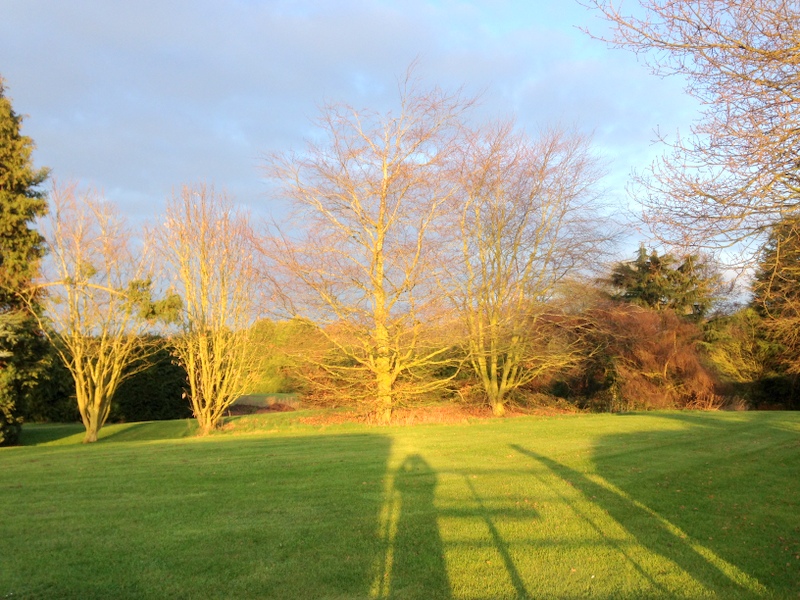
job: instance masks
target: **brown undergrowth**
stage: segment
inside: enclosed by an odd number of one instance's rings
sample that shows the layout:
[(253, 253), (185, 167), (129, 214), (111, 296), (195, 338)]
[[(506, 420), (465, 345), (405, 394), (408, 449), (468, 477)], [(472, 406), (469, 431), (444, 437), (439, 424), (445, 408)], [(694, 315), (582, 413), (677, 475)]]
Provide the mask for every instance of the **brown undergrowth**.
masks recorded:
[[(511, 418), (528, 415), (551, 416), (581, 412), (576, 409), (560, 407), (534, 407), (530, 408), (514, 407), (509, 407), (504, 417), (495, 417), (488, 406), (446, 404), (440, 405), (395, 409), (392, 414), (391, 425), (408, 426), (422, 424), (449, 424), (464, 423), (501, 418)], [(329, 412), (300, 417), (297, 422), (310, 425), (323, 425), (349, 423), (360, 423), (372, 425), (379, 424), (374, 415), (353, 410)]]

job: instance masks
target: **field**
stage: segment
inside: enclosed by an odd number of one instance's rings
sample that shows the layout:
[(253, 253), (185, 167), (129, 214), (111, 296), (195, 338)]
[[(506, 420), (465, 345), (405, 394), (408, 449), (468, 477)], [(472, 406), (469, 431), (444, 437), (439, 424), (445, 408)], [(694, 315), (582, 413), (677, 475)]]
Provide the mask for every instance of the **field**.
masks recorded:
[(192, 437), (192, 422), (178, 421), (115, 425), (103, 428), (99, 443), (81, 446), (81, 426), (25, 426), (23, 447), (0, 449), (0, 598), (421, 598), (800, 598), (800, 413), (665, 413), (523, 417), (449, 424), (388, 427), (302, 424), (299, 412), (238, 417), (225, 432), (201, 439)]

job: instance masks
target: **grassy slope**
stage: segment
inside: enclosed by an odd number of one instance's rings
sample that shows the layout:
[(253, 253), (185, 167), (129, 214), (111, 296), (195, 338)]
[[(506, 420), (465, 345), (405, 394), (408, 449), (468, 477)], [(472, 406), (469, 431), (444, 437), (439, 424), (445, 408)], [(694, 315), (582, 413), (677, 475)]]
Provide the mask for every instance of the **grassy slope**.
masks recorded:
[(289, 413), (240, 418), (237, 430), (260, 433), (191, 438), (192, 424), (185, 421), (109, 426), (98, 444), (83, 447), (79, 429), (72, 426), (25, 427), (25, 447), (0, 450), (0, 598), (501, 598), (798, 597), (800, 583), (800, 413), (653, 413), (644, 415), (602, 415), (555, 418), (522, 418), (457, 425), (375, 428), (347, 425), (322, 428), (299, 425)]

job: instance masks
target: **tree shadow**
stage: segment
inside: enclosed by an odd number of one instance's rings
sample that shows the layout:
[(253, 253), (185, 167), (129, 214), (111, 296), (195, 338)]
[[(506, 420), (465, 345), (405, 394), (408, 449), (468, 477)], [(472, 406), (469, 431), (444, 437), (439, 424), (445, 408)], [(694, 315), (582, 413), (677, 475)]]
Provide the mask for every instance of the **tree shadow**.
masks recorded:
[(63, 423), (29, 424), (27, 423), (23, 425), (20, 440), (20, 446), (35, 446), (60, 442), (65, 442), (70, 438), (75, 438), (77, 443), (81, 441), (86, 431), (81, 423)]
[[(172, 440), (190, 436), (195, 434), (197, 430), (196, 420), (192, 419), (173, 420), (107, 424), (98, 431), (98, 444), (122, 442)], [(25, 424), (22, 430), (20, 446), (64, 445), (82, 444), (86, 431), (82, 423), (48, 423), (46, 424)]]
[(646, 466), (639, 477), (631, 477), (630, 468), (620, 468), (619, 460), (597, 450), (595, 460), (597, 473), (613, 485), (659, 514), (664, 515), (676, 526), (742, 575), (777, 597), (794, 597), (800, 589), (798, 562), (800, 558), (800, 488), (797, 483), (797, 474), (800, 470), (800, 415), (785, 411), (732, 413), (683, 411), (679, 412), (654, 413), (653, 417), (682, 425), (680, 429), (625, 433), (608, 436), (608, 443), (633, 449), (645, 443), (658, 448), (657, 460)]
[(122, 442), (175, 440), (196, 434), (198, 427), (195, 419), (182, 419), (179, 420), (153, 421), (105, 425), (99, 432), (98, 443), (109, 442)]
[[(490, 510), (479, 494), (469, 477), (465, 475), (463, 480), (470, 491), (472, 499), (476, 506), (476, 512), (472, 515), (480, 518), (489, 531), (493, 545), (500, 555), (518, 599), (526, 599), (531, 597), (517, 568), (511, 555), (508, 544), (504, 539), (495, 523), (495, 517), (504, 514), (504, 511)], [(530, 520), (537, 516), (529, 514), (525, 519)], [(512, 513), (511, 516), (516, 517), (517, 515)]]
[[(513, 449), (545, 466), (551, 473), (582, 493), (584, 499), (599, 506), (645, 549), (666, 559), (709, 591), (722, 597), (759, 598), (772, 593), (796, 592), (797, 576), (786, 576), (781, 584), (777, 571), (790, 557), (770, 557), (768, 548), (756, 549), (753, 533), (763, 540), (763, 532), (772, 529), (776, 540), (798, 537), (798, 522), (780, 521), (780, 511), (769, 511), (770, 503), (781, 498), (794, 503), (797, 496), (787, 489), (787, 483), (795, 480), (797, 463), (797, 431), (779, 428), (779, 417), (766, 436), (761, 422), (744, 417), (665, 413), (657, 415), (687, 425), (679, 429), (620, 433), (600, 438), (593, 454), (596, 476), (584, 474), (562, 463), (518, 445), (512, 445)], [(656, 572), (625, 552), (623, 547), (610, 541), (659, 594), (670, 593), (661, 585), (663, 573)], [(763, 485), (763, 494), (754, 493), (754, 483)]]
[[(379, 598), (449, 599), (453, 597), (453, 587), (448, 573), (445, 555), (445, 545), (441, 537), (438, 521), (439, 517), (468, 521), (471, 527), (483, 529), (488, 535), (485, 542), (477, 543), (496, 552), (506, 573), (515, 597), (522, 599), (531, 597), (512, 555), (509, 543), (503, 537), (499, 520), (532, 520), (539, 515), (528, 507), (524, 508), (524, 517), (518, 507), (492, 507), (492, 501), (482, 496), (472, 480), (473, 475), (458, 471), (449, 473), (462, 479), (467, 495), (459, 499), (457, 505), (450, 508), (438, 508), (435, 503), (438, 475), (420, 454), (410, 454), (393, 474), (392, 484), (385, 501), (382, 534), (385, 544), (383, 556), (377, 569), (378, 583), (373, 586), (372, 597)], [(482, 559), (476, 568), (486, 568), (488, 577), (495, 579), (497, 566), (487, 567)]]

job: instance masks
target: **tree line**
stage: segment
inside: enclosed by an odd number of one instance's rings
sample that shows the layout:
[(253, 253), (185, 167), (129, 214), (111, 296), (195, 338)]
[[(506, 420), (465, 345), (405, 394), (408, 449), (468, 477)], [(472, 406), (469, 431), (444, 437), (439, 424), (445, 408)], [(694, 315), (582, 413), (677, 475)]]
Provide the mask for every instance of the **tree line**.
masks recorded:
[[(253, 387), (266, 362), (279, 362), (285, 379), (315, 402), (357, 405), (378, 422), (390, 422), (393, 410), (422, 398), (484, 403), (501, 416), (509, 404), (555, 399), (600, 409), (689, 406), (716, 407), (727, 401), (792, 403), (800, 348), (797, 338), (797, 122), (796, 7), (789, 3), (703, 1), (690, 5), (641, 1), (648, 18), (627, 17), (606, 1), (591, 3), (616, 27), (609, 43), (643, 53), (658, 73), (682, 73), (707, 108), (689, 139), (677, 140), (649, 172), (633, 179), (648, 222), (668, 251), (641, 249), (632, 261), (608, 262), (618, 233), (601, 202), (603, 166), (588, 137), (571, 128), (553, 127), (530, 136), (510, 121), (475, 122), (472, 98), (436, 87), (426, 88), (410, 70), (399, 83), (395, 109), (382, 112), (335, 102), (321, 107), (316, 137), (301, 151), (268, 156), (264, 169), (289, 207), (288, 217), (259, 227), (224, 194), (205, 184), (188, 185), (168, 200), (163, 224), (133, 233), (109, 201), (71, 185), (53, 185), (47, 203), (42, 187), (48, 173), (31, 165), (32, 141), (19, 133), (20, 119), (0, 92), (4, 245), (1, 273), (2, 399), (5, 441), (13, 441), (19, 429), (18, 405), (35, 385), (47, 347), (71, 373), (79, 413), (91, 442), (110, 415), (115, 391), (165, 345), (185, 375), (185, 394), (203, 434), (215, 429), (234, 400)], [(719, 270), (711, 252), (732, 244), (754, 264), (750, 298), (738, 309), (712, 310), (723, 298)], [(289, 342), (265, 339), (264, 331), (292, 331)]]

